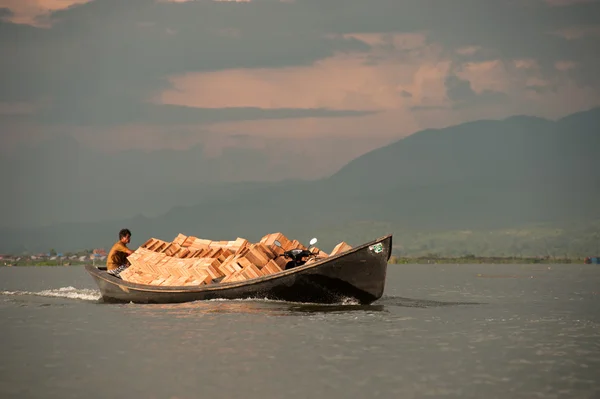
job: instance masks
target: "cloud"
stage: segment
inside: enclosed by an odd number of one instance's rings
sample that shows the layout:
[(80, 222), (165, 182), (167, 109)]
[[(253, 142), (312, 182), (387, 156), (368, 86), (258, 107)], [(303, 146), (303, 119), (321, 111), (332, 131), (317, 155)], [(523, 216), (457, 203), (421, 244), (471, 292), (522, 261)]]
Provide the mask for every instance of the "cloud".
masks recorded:
[(574, 40), (591, 37), (596, 39), (600, 37), (600, 25), (590, 25), (586, 26), (573, 26), (565, 28), (560, 29), (552, 33), (563, 38), (567, 40)]
[(92, 0), (2, 0), (0, 3), (0, 9), (3, 8), (10, 12), (3, 16), (0, 13), (0, 18), (4, 20), (19, 24), (26, 24), (41, 27), (49, 27), (51, 23), (46, 19), (54, 12), (60, 10), (66, 9), (75, 5), (84, 4)]
[(157, 101), (169, 104), (187, 105), (206, 108), (243, 107), (259, 107), (265, 109), (290, 108), (324, 108), (338, 110), (351, 109), (369, 111), (396, 109), (414, 95), (409, 93), (418, 93), (422, 90), (413, 84), (412, 76), (420, 66), (414, 64), (398, 67), (389, 61), (373, 64), (368, 63), (368, 56), (356, 54), (336, 56), (322, 60), (310, 66), (281, 68), (223, 70), (218, 72), (186, 74), (170, 78), (174, 86), (159, 95)]
[(262, 137), (293, 136), (359, 137), (368, 133), (381, 143), (426, 127), (441, 126), (470, 119), (507, 116), (513, 113), (530, 113), (553, 117), (598, 104), (600, 57), (596, 50), (599, 2), (572, 2), (468, 0), (409, 0), (405, 1), (313, 0), (260, 0), (237, 4), (211, 1), (159, 2), (152, 0), (11, 1), (0, 2), (5, 9), (0, 27), (0, 103), (4, 104), (0, 123), (46, 129), (82, 129), (96, 132), (127, 131), (127, 126), (145, 126), (149, 135), (158, 134), (159, 126), (169, 131), (183, 125), (225, 136), (241, 133)]
[(448, 75), (445, 80), (446, 92), (449, 99), (452, 103), (453, 107), (458, 108), (467, 107), (475, 105), (481, 105), (485, 103), (500, 103), (507, 100), (508, 96), (503, 92), (486, 89), (479, 93), (475, 92), (472, 87), (470, 81), (462, 79), (455, 75)]
[[(238, 29), (240, 22), (253, 19), (238, 13), (231, 15), (230, 25), (221, 5), (203, 3), (191, 4), (196, 15), (191, 19), (187, 4), (156, 4), (152, 1), (136, 0), (121, 1), (107, 0), (92, 2), (52, 14), (53, 29), (41, 29), (4, 23), (0, 25), (2, 53), (10, 55), (0, 61), (3, 73), (0, 83), (0, 101), (31, 101), (43, 97), (50, 98), (56, 108), (53, 119), (64, 116), (67, 123), (73, 119), (73, 112), (67, 111), (89, 103), (84, 113), (90, 115), (104, 109), (119, 112), (135, 103), (141, 104), (168, 84), (165, 79), (168, 75), (190, 71), (209, 71), (232, 67), (255, 68), (264, 66), (277, 67), (306, 64), (327, 56), (350, 49), (367, 49), (367, 45), (354, 39), (321, 37), (319, 33), (306, 30), (273, 34), (271, 30), (261, 28), (263, 20)], [(245, 34), (239, 35), (223, 34), (237, 29)]]
[(481, 46), (468, 46), (456, 49), (456, 53), (457, 53), (464, 56), (471, 56), (481, 50)]
[(454, 75), (448, 75), (445, 80), (448, 98), (452, 100), (461, 100), (468, 99), (472, 97), (476, 96), (476, 94), (473, 90), (469, 81), (461, 79)]
[(9, 20), (14, 15), (12, 11), (8, 8), (4, 7), (0, 7), (0, 20), (5, 20), (3, 21)]
[(383, 34), (349, 34), (345, 35), (365, 42), (372, 46), (371, 51), (339, 54), (316, 62), (310, 65), (284, 68), (238, 69), (229, 69), (216, 72), (200, 72), (173, 76), (169, 79), (173, 86), (155, 98), (156, 102), (207, 108), (240, 107), (257, 107), (265, 109), (290, 108), (308, 109), (321, 108), (336, 110), (352, 109), (366, 111), (379, 111), (396, 110), (410, 106), (439, 104), (444, 101), (444, 79), (452, 62), (444, 58), (443, 51), (437, 44), (426, 44), (427, 39), (424, 34), (387, 33)]
[(564, 61), (557, 61), (555, 64), (555, 68), (560, 71), (567, 71), (569, 70), (577, 67), (577, 65), (575, 62), (563, 60)]
[(35, 104), (23, 102), (0, 102), (0, 115), (29, 115), (33, 114), (36, 110)]

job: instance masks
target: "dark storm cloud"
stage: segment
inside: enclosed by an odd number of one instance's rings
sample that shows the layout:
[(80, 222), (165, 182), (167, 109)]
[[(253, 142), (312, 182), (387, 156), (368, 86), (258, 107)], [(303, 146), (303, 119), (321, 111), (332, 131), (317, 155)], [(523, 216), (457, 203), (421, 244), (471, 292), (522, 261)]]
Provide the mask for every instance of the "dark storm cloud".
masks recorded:
[[(555, 63), (562, 60), (572, 61), (578, 65), (571, 73), (581, 85), (600, 86), (597, 70), (600, 65), (597, 38), (585, 37), (569, 40), (556, 33), (563, 29), (599, 24), (600, 2), (581, 3), (566, 7), (552, 7), (542, 0), (408, 0), (404, 1), (386, 0), (299, 0), (295, 2), (259, 1), (244, 4), (217, 2), (160, 3), (153, 0), (97, 0), (53, 13), (50, 18), (54, 26), (50, 29), (0, 22), (0, 52), (4, 55), (1, 60), (0, 101), (36, 101), (42, 98), (51, 100), (54, 105), (54, 116), (40, 115), (41, 121), (95, 123), (124, 123), (151, 114), (151, 120), (171, 121), (187, 111), (175, 107), (158, 109), (143, 102), (169, 86), (167, 77), (191, 71), (209, 71), (231, 68), (281, 67), (308, 64), (338, 52), (367, 50), (368, 45), (355, 39), (343, 38), (340, 34), (362, 32), (427, 32), (430, 41), (439, 42), (458, 62), (468, 60), (532, 58), (539, 62), (541, 73), (548, 76), (556, 73)], [(481, 50), (469, 55), (457, 55), (455, 51), (466, 46), (478, 46)], [(452, 88), (456, 100), (458, 91), (467, 97), (474, 94), (459, 84)], [(9, 11), (2, 9), (3, 20), (10, 18)]]
[(10, 9), (6, 8), (0, 7), (0, 20), (4, 20), (8, 19), (14, 15), (13, 13)]
[(445, 80), (445, 84), (447, 91), (447, 95), (455, 108), (461, 108), (476, 105), (484, 105), (506, 101), (507, 97), (505, 93), (489, 90), (485, 90), (480, 93), (477, 93), (472, 89), (471, 84), (468, 80), (461, 79), (454, 75), (449, 75)]
[[(125, 1), (97, 1), (54, 13), (52, 17), (54, 24), (50, 30), (4, 22), (0, 23), (2, 53), (9, 55), (1, 61), (0, 101), (32, 101), (42, 97), (50, 98), (55, 105), (55, 115), (40, 117), (54, 121), (63, 120), (67, 122), (80, 119), (84, 122), (124, 123), (135, 120), (137, 115), (148, 114), (156, 117), (157, 106), (145, 105), (143, 101), (167, 87), (167, 76), (190, 71), (204, 71), (228, 68), (278, 67), (305, 64), (345, 49), (366, 49), (367, 45), (353, 39), (326, 39), (311, 31), (285, 32), (283, 24), (278, 32), (266, 29), (260, 20), (210, 4), (190, 12), (187, 5), (175, 4), (157, 4), (152, 1), (129, 0)], [(158, 114), (164, 116), (164, 121), (178, 118), (182, 113), (191, 113), (176, 107), (161, 107)], [(239, 29), (239, 22), (245, 19), (250, 33), (243, 27), (239, 36), (232, 36), (228, 29)], [(327, 112), (303, 112), (296, 113), (311, 116), (326, 116)], [(268, 117), (290, 111), (266, 113)], [(103, 115), (99, 120), (91, 115)], [(83, 112), (83, 116), (73, 114)], [(245, 113), (234, 111), (238, 115)]]

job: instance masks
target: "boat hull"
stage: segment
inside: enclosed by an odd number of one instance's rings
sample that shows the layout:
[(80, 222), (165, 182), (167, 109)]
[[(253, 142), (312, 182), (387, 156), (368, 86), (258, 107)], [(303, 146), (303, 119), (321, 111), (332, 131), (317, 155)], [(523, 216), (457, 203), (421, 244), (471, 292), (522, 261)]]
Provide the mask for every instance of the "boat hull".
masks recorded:
[(392, 236), (388, 235), (354, 248), (347, 252), (312, 263), (274, 274), (240, 282), (220, 283), (198, 286), (156, 286), (131, 283), (115, 277), (91, 265), (86, 265), (86, 269), (94, 279), (100, 290), (104, 302), (163, 303), (176, 303), (216, 299), (266, 299), (296, 302), (332, 304), (350, 300), (363, 304), (371, 304), (383, 295), (387, 270), (387, 263), (391, 254)]

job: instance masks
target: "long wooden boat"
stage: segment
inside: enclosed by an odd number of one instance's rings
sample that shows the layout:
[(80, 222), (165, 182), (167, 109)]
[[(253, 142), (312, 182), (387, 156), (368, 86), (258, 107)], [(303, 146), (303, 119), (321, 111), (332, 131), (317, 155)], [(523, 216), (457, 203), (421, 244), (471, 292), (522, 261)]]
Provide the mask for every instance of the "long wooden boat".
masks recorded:
[(364, 304), (369, 304), (379, 299), (384, 291), (388, 260), (391, 254), (392, 238), (391, 234), (355, 247), (345, 252), (284, 271), (240, 282), (215, 283), (197, 286), (159, 286), (139, 284), (126, 281), (108, 274), (105, 267), (98, 267), (91, 265), (84, 266), (97, 284), (104, 302), (163, 303), (176, 303), (216, 299), (265, 299), (295, 302), (329, 304), (340, 303), (349, 300)]

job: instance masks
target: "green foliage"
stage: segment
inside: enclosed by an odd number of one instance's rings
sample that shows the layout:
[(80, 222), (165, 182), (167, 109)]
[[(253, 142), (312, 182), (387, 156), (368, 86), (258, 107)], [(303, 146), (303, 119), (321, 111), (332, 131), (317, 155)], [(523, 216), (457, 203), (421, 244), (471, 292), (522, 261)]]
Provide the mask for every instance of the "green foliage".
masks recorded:
[(60, 266), (60, 264), (58, 261), (54, 260), (55, 261), (45, 261), (35, 262), (30, 265), (37, 266)]

